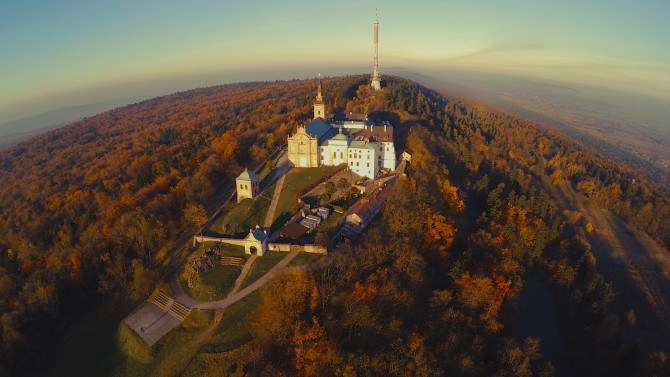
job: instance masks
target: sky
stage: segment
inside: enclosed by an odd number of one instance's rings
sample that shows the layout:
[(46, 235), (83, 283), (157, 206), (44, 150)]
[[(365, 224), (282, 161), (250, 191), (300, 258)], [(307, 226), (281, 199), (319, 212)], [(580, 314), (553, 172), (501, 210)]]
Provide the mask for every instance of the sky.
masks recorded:
[(417, 70), (464, 69), (489, 73), (503, 73), (594, 85), (670, 99), (670, 2), (666, 0), (547, 0), (408, 1), (404, 0), (295, 0), (291, 1), (265, 0), (230, 1), (226, 0), (118, 0), (112, 1), (48, 0), (0, 1), (0, 123), (35, 115), (51, 110), (93, 102), (153, 96), (191, 88), (231, 82), (312, 77), (318, 73), (331, 76), (347, 73), (364, 73), (372, 70), (372, 25), (377, 7), (380, 24), (380, 70), (383, 75), (385, 66)]

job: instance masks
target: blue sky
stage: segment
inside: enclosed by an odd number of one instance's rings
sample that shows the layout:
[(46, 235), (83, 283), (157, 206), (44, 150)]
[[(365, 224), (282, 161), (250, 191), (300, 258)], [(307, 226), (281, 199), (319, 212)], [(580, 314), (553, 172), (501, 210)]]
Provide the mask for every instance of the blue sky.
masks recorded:
[(412, 69), (463, 69), (514, 74), (610, 87), (670, 99), (670, 1), (571, 0), (445, 1), (300, 0), (284, 2), (266, 0), (230, 1), (118, 0), (114, 1), (36, 0), (17, 1), (3, 0), (0, 9), (0, 123), (56, 108), (137, 95), (137, 82), (174, 82), (158, 90), (169, 91), (242, 80), (305, 77), (320, 72), (329, 75), (372, 70), (372, 23), (375, 8), (379, 7), (381, 71), (390, 66)]

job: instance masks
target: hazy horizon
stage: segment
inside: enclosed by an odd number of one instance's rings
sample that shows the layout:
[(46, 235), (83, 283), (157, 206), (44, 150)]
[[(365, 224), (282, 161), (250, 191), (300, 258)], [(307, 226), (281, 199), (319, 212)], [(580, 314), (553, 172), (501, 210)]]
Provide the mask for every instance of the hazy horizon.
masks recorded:
[(401, 67), (413, 72), (466, 70), (490, 74), (527, 76), (543, 80), (561, 81), (626, 91), (670, 101), (670, 51), (667, 40), (670, 28), (664, 17), (670, 10), (670, 4), (651, 0), (631, 4), (621, 1), (608, 2), (606, 6), (575, 1), (551, 4), (514, 1), (503, 4), (491, 1), (457, 5), (434, 1), (421, 1), (412, 5), (399, 1), (378, 2), (349, 0), (332, 3), (295, 2), (286, 4), (262, 0), (252, 4), (226, 3), (203, 0), (194, 3), (154, 2), (73, 3), (67, 0), (58, 0), (38, 7), (28, 3), (8, 3), (0, 16), (0, 71), (0, 124), (82, 104), (129, 98), (148, 98), (190, 88), (234, 82), (314, 77), (318, 72), (331, 76), (372, 71), (372, 23), (378, 6), (380, 25), (380, 64), (383, 75), (391, 67)]
[[(514, 101), (525, 98), (531, 100), (521, 107), (533, 111), (533, 101), (541, 101), (552, 106), (564, 109), (565, 113), (584, 114), (604, 120), (646, 127), (662, 134), (661, 139), (670, 140), (670, 102), (661, 98), (619, 90), (614, 90), (597, 86), (524, 76), (463, 70), (413, 70), (402, 67), (386, 67), (387, 74), (401, 76), (418, 82), (430, 88), (449, 94), (473, 99), (512, 111), (520, 108), (508, 106)], [(272, 81), (311, 78), (321, 71), (306, 69), (301, 71), (269, 69), (261, 72), (237, 72), (233, 75), (229, 72), (225, 72), (169, 78), (117, 85), (112, 87), (78, 93), (83, 102), (72, 106), (56, 107), (39, 114), (0, 124), (0, 149), (35, 135), (102, 112), (148, 99), (198, 88), (238, 82)], [(350, 74), (365, 74), (365, 67), (352, 68), (323, 71), (324, 75), (333, 77)]]

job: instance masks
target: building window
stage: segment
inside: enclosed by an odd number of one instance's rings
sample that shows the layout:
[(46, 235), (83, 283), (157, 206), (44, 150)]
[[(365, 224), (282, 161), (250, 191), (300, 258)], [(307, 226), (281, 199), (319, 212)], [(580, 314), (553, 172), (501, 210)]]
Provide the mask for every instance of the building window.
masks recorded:
[(387, 153), (389, 151), (389, 147), (387, 147), (386, 149)]
[(343, 152), (340, 152), (340, 159), (343, 159)]
[(370, 155), (367, 156), (368, 160), (370, 160)]
[(325, 148), (323, 147), (321, 147), (321, 151), (323, 152)]
[(368, 167), (370, 167), (370, 163), (368, 161), (367, 166)]
[(356, 166), (359, 166), (359, 162), (356, 162)]

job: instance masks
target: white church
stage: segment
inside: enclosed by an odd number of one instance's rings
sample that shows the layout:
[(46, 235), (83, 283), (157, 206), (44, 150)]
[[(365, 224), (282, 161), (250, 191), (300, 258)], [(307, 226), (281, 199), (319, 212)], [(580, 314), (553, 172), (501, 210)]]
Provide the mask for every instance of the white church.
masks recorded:
[(367, 116), (356, 114), (338, 117), (334, 116), (328, 120), (324, 119), (325, 109), (321, 92), (320, 82), (318, 92), (314, 107), (314, 119), (305, 126), (298, 127), (297, 132), (288, 138), (288, 157), (290, 162), (297, 167), (335, 166), (345, 163), (351, 171), (365, 177), (375, 178), (382, 169), (394, 171), (396, 163), (396, 157), (393, 136), (393, 126), (387, 122), (376, 124), (370, 120)]
[[(321, 83), (319, 79), (316, 99), (314, 103), (314, 119), (306, 125), (298, 127), (297, 132), (288, 137), (288, 159), (296, 167), (334, 166), (347, 163), (349, 169), (359, 175), (370, 178), (375, 178), (382, 169), (393, 171), (396, 165), (396, 157), (393, 138), (393, 126), (388, 122), (376, 124), (365, 115), (357, 114), (343, 114), (327, 115), (325, 103), (323, 99)], [(374, 65), (371, 83), (371, 88), (375, 91), (382, 89), (378, 67), (378, 22), (375, 18), (374, 27)]]

